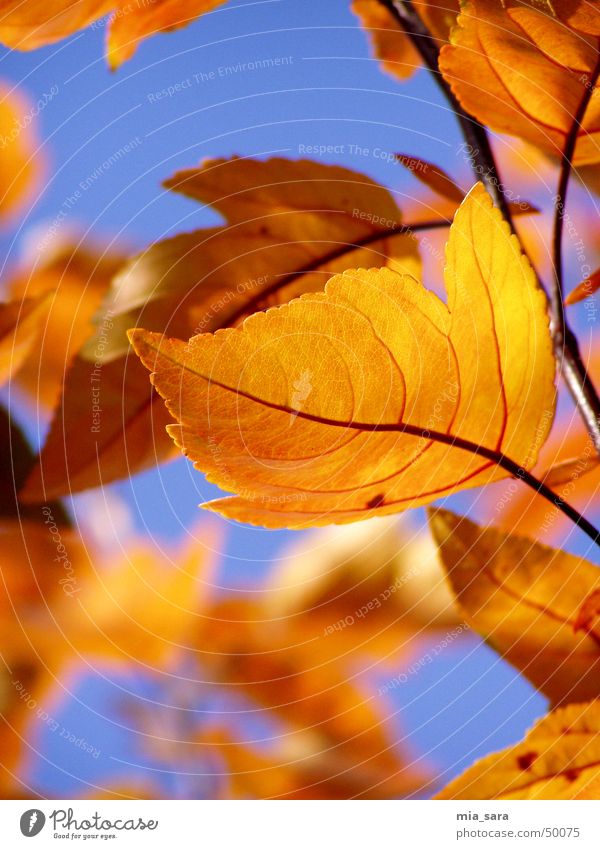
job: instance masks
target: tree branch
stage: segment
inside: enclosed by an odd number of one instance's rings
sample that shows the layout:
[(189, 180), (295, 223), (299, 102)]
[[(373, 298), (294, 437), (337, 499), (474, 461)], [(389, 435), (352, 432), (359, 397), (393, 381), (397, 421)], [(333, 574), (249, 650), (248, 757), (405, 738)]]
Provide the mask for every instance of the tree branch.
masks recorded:
[(521, 481), (548, 501), (559, 510), (587, 535), (600, 548), (600, 531), (572, 506), (540, 480), (516, 462), (501, 452), (481, 445), (453, 434), (437, 431), (403, 422), (386, 424), (351, 421), (347, 422), (327, 418), (302, 411), (298, 411), (283, 405), (271, 404), (270, 408), (292, 413), (299, 418), (333, 427), (377, 433), (402, 433), (444, 445), (482, 457), (505, 471), (512, 477)]
[[(420, 18), (411, 0), (378, 0), (402, 27), (419, 53), (455, 113), (467, 145), (473, 171), (484, 184), (513, 232), (517, 236), (498, 172), (486, 128), (466, 113), (439, 71), (439, 50), (431, 34)], [(564, 320), (561, 285), (555, 285), (549, 297), (551, 313), (551, 329), (554, 347), (566, 385), (583, 420), (596, 450), (600, 455), (600, 399), (588, 375), (580, 354), (577, 339)], [(578, 125), (574, 121), (575, 131), (568, 168), (563, 157), (564, 188), (556, 194), (565, 195), (570, 172)], [(581, 121), (589, 100), (589, 95), (580, 106), (582, 110)], [(591, 94), (594, 85), (590, 85), (586, 92)], [(562, 264), (561, 249), (559, 255)]]
[[(585, 81), (584, 92), (573, 119), (563, 150), (558, 186), (554, 201), (555, 205), (553, 236), (553, 251), (554, 277), (549, 291), (552, 335), (557, 356), (561, 362), (564, 375), (565, 369), (574, 371), (570, 381), (565, 377), (575, 401), (580, 410), (585, 412), (586, 423), (596, 449), (600, 454), (600, 402), (597, 394), (586, 373), (585, 367), (581, 359), (577, 340), (568, 323), (564, 311), (563, 292), (564, 284), (563, 255), (563, 235), (568, 187), (573, 167), (572, 163), (578, 138), (579, 131), (600, 74), (600, 54), (592, 74)], [(577, 397), (573, 394), (575, 390), (579, 391)]]

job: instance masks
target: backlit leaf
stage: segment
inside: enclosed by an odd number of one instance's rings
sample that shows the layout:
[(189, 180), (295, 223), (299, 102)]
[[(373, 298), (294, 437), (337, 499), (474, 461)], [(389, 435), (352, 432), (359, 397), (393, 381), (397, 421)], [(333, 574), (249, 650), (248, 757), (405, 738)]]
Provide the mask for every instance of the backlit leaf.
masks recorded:
[[(321, 290), (331, 274), (356, 264), (387, 265), (417, 276), (420, 266), (416, 239), (400, 231), (402, 216), (389, 191), (358, 172), (313, 162), (272, 159), (265, 162), (236, 158), (205, 162), (201, 167), (176, 174), (166, 186), (211, 206), (226, 218), (225, 226), (196, 231), (159, 242), (134, 259), (118, 274), (98, 315), (96, 333), (85, 345), (67, 376), (64, 393), (38, 467), (24, 494), (33, 500), (101, 485), (166, 460), (173, 454), (173, 446), (164, 429), (169, 417), (150, 386), (144, 369), (130, 351), (126, 330), (137, 325), (183, 337), (237, 323), (248, 313), (287, 301), (303, 292)], [(98, 388), (101, 413), (95, 418), (90, 400), (80, 390), (94, 379)]]
[(524, 674), (554, 703), (588, 700), (600, 696), (600, 629), (595, 619), (581, 613), (582, 606), (600, 587), (600, 570), (590, 562), (562, 551), (549, 548), (526, 538), (510, 535), (492, 528), (484, 529), (464, 518), (444, 510), (432, 511), (430, 520), (452, 588), (469, 623), (490, 645)]
[(138, 0), (131, 11), (131, 3), (126, 1), (116, 8), (110, 20), (107, 44), (107, 62), (113, 70), (133, 56), (138, 46), (145, 39), (160, 32), (170, 32), (186, 26), (200, 16), (222, 5), (226, 0), (160, 0)]
[(13, 297), (25, 295), (30, 298), (44, 298), (46, 313), (35, 342), (35, 349), (27, 356), (18, 376), (18, 382), (40, 406), (52, 408), (56, 404), (67, 371), (75, 355), (94, 331), (93, 317), (114, 275), (125, 259), (124, 253), (114, 249), (103, 249), (99, 246), (76, 244), (70, 240), (61, 241), (57, 239), (52, 241), (32, 265), (18, 270), (6, 283)]
[[(299, 527), (352, 521), (414, 507), (466, 486), (477, 486), (505, 475), (496, 467), (469, 452), (428, 439), (427, 431), (443, 432), (500, 450), (524, 466), (531, 466), (550, 426), (554, 408), (553, 363), (544, 299), (528, 263), (480, 184), (465, 199), (454, 220), (447, 249), (446, 281), (448, 306), (412, 278), (387, 269), (351, 271), (331, 279), (323, 293), (305, 295), (286, 306), (247, 318), (242, 327), (196, 336), (187, 343), (142, 330), (132, 331), (132, 342), (177, 423), (168, 429), (176, 442), (208, 479), (237, 496), (212, 502), (209, 507), (229, 517), (273, 527)], [(418, 429), (415, 435), (406, 433), (406, 425)]]

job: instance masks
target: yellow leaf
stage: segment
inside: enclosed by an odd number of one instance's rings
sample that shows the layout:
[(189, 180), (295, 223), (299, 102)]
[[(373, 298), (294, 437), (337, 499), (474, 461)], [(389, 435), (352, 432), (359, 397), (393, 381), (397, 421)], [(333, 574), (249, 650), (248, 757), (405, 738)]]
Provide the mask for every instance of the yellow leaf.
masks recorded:
[[(493, 528), (484, 529), (464, 518), (444, 510), (431, 512), (431, 525), (453, 590), (469, 624), (497, 651), (518, 669), (554, 703), (588, 700), (600, 696), (600, 631), (594, 618), (589, 615), (589, 599), (600, 587), (600, 570), (590, 562), (562, 551), (552, 549), (528, 539), (504, 533)], [(587, 613), (580, 609), (588, 601)]]
[[(272, 159), (265, 162), (237, 158), (205, 162), (201, 167), (179, 173), (166, 183), (169, 188), (212, 206), (227, 219), (224, 226), (181, 235), (154, 245), (130, 261), (115, 278), (109, 295), (99, 311), (96, 332), (86, 343), (66, 379), (64, 393), (38, 466), (23, 495), (31, 501), (101, 485), (170, 458), (174, 448), (164, 429), (169, 417), (149, 385), (146, 372), (130, 351), (126, 330), (135, 325), (184, 337), (236, 323), (245, 315), (274, 304), (286, 302), (302, 292), (321, 290), (330, 275), (355, 264), (386, 265), (418, 275), (420, 264), (416, 239), (402, 232), (394, 234), (401, 225), (401, 214), (389, 191), (358, 172), (313, 162)], [(82, 390), (81, 385), (98, 387), (98, 416)]]
[(246, 319), (242, 327), (196, 336), (187, 343), (142, 330), (131, 331), (132, 342), (177, 423), (169, 428), (174, 440), (212, 482), (237, 495), (207, 505), (226, 516), (271, 527), (300, 527), (353, 521), (417, 506), (466, 486), (480, 485), (506, 475), (491, 462), (429, 438), (431, 430), (502, 451), (524, 467), (531, 467), (551, 425), (554, 408), (554, 364), (543, 297), (529, 264), (481, 184), (472, 189), (455, 216), (447, 249), (446, 280), (448, 307), (413, 278), (386, 269), (349, 271), (330, 280), (324, 293), (308, 294), (284, 306)]
[(460, 800), (492, 799), (513, 800), (556, 800), (585, 798), (592, 787), (597, 787), (600, 776), (600, 701), (569, 705), (545, 716), (528, 732), (522, 742), (478, 761), (459, 777), (451, 782), (436, 798)]
[[(567, 14), (563, 20), (525, 4), (507, 4), (505, 8), (496, 0), (468, 0), (463, 7), (449, 44), (441, 50), (440, 69), (464, 108), (477, 119), (495, 131), (518, 136), (555, 155), (561, 154), (575, 115), (585, 93), (598, 56), (598, 39), (571, 27), (583, 25), (580, 16)], [(600, 98), (592, 96), (579, 132), (573, 164), (582, 165), (600, 161)], [(597, 9), (591, 13), (600, 21)]]

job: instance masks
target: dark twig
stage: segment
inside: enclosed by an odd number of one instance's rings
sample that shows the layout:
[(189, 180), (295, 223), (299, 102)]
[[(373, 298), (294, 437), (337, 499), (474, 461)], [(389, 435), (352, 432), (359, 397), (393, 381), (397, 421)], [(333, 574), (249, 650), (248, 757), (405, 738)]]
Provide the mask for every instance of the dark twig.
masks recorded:
[(364, 237), (352, 243), (343, 243), (338, 245), (325, 254), (310, 262), (303, 267), (279, 276), (271, 283), (261, 288), (254, 297), (243, 303), (227, 320), (227, 326), (233, 326), (243, 318), (261, 309), (269, 297), (287, 286), (292, 284), (301, 276), (318, 271), (333, 262), (356, 250), (370, 246), (386, 239), (401, 235), (410, 235), (424, 231), (450, 227), (451, 221), (444, 218), (440, 218), (435, 220), (425, 221), (413, 224), (400, 224), (380, 230), (373, 231)]
[[(439, 51), (431, 34), (421, 20), (411, 0), (379, 0), (394, 16), (395, 20), (401, 25), (424, 61), (456, 115), (466, 142), (474, 173), (484, 184), (513, 232), (517, 235), (499, 177), (486, 129), (465, 112), (439, 71)], [(556, 294), (550, 297), (553, 342), (565, 382), (590, 435), (596, 450), (600, 455), (600, 399), (588, 375), (580, 354), (576, 338), (564, 320), (562, 298), (555, 307)], [(576, 137), (578, 123), (574, 122), (575, 131), (568, 169), (564, 168), (565, 183), (561, 196), (565, 196)], [(582, 111), (579, 122), (583, 117), (589, 98), (580, 104)], [(588, 83), (590, 92), (594, 87)]]
[(579, 408), (586, 411), (586, 422), (596, 449), (600, 454), (600, 402), (597, 394), (586, 373), (580, 354), (577, 339), (570, 328), (564, 312), (563, 292), (564, 286), (563, 253), (563, 235), (568, 187), (573, 168), (573, 159), (580, 129), (586, 112), (600, 74), (600, 54), (591, 76), (585, 79), (584, 91), (565, 141), (557, 190), (554, 201), (555, 205), (553, 242), (554, 278), (549, 292), (552, 333), (556, 354), (563, 363), (563, 368), (573, 369), (575, 380), (567, 381), (572, 393), (575, 386), (579, 394), (573, 396)]
[(215, 386), (234, 391), (239, 395), (253, 401), (257, 401), (270, 409), (292, 414), (297, 418), (333, 427), (372, 433), (402, 433), (440, 444), (478, 456), (503, 469), (512, 477), (521, 481), (548, 501), (559, 510), (587, 535), (600, 548), (600, 531), (572, 506), (545, 484), (516, 462), (501, 452), (449, 433), (441, 432), (403, 422), (385, 424), (353, 421), (341, 421), (320, 416), (272, 402), (259, 401), (255, 396), (239, 389), (232, 390), (227, 385), (193, 371), (196, 377), (201, 376)]

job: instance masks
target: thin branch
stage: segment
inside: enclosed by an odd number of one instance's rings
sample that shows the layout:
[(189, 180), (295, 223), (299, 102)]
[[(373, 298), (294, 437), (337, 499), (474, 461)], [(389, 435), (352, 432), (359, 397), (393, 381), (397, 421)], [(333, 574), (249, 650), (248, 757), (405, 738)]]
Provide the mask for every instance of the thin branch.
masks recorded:
[(556, 191), (553, 236), (553, 253), (554, 275), (549, 294), (550, 302), (551, 328), (556, 354), (561, 362), (563, 371), (573, 371), (570, 381), (565, 373), (565, 378), (579, 409), (586, 412), (586, 422), (596, 450), (600, 453), (600, 403), (597, 393), (587, 376), (585, 367), (582, 361), (577, 340), (569, 325), (565, 315), (563, 298), (564, 282), (563, 255), (563, 235), (568, 187), (573, 168), (573, 159), (580, 129), (600, 74), (600, 54), (591, 76), (585, 79), (584, 91), (565, 141), (562, 157), (558, 186)]
[[(411, 0), (378, 0), (403, 28), (422, 58), (455, 113), (467, 144), (473, 170), (476, 176), (481, 179), (513, 232), (517, 236), (499, 176), (486, 129), (465, 112), (439, 70), (439, 51), (431, 34), (420, 18)], [(598, 454), (600, 454), (600, 400), (580, 355), (577, 339), (564, 320), (561, 297), (559, 309), (553, 306), (555, 298), (549, 296), (551, 311), (551, 328), (555, 350), (565, 382)], [(572, 150), (567, 173), (565, 168), (566, 183), (561, 194), (565, 194), (571, 167)], [(589, 98), (581, 106), (584, 113)], [(560, 313), (559, 323), (554, 319)]]
[(559, 510), (587, 535), (600, 548), (600, 531), (571, 505), (531, 473), (503, 453), (451, 434), (437, 431), (401, 422), (390, 424), (379, 424), (360, 422), (343, 422), (292, 409), (283, 405), (269, 404), (270, 408), (292, 413), (297, 417), (325, 425), (367, 432), (380, 432), (403, 433), (435, 442), (482, 457), (491, 463), (502, 468), (512, 477), (521, 481), (548, 501)]

